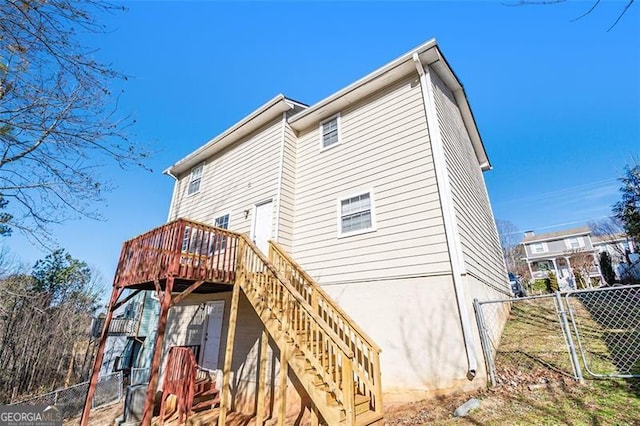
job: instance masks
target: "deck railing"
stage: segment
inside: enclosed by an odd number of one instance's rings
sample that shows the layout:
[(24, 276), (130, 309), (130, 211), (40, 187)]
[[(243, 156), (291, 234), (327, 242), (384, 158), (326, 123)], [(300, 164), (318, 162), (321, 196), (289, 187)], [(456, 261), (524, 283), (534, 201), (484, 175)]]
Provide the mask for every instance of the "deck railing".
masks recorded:
[(312, 307), (314, 312), (326, 323), (354, 354), (354, 374), (357, 391), (362, 394), (371, 398), (371, 408), (377, 412), (381, 412), (382, 408), (381, 400), (382, 396), (381, 378), (379, 354), (381, 350), (373, 341), (335, 302), (282, 248), (270, 240), (269, 259), (278, 272), (282, 274), (304, 300)]
[(199, 280), (223, 283), (232, 283), (235, 277), (236, 255), (239, 234), (184, 219), (178, 219), (125, 242), (122, 249), (114, 284), (118, 286), (129, 286), (171, 277), (192, 280)]
[[(133, 318), (113, 318), (110, 323), (108, 335), (131, 335), (135, 334), (135, 330), (136, 320)], [(91, 333), (92, 337), (98, 337), (101, 335), (104, 324), (104, 318), (97, 317), (93, 319), (91, 329)]]
[(263, 255), (249, 239), (243, 236), (242, 265), (244, 277), (240, 284), (244, 292), (254, 305), (257, 312), (272, 312), (280, 323), (279, 329), (284, 331), (302, 352), (307, 360), (326, 384), (329, 392), (333, 393), (338, 403), (344, 408), (349, 419), (346, 424), (352, 424), (355, 417), (354, 406), (355, 395), (354, 378), (354, 352), (314, 310), (284, 276), (271, 265), (267, 257)]

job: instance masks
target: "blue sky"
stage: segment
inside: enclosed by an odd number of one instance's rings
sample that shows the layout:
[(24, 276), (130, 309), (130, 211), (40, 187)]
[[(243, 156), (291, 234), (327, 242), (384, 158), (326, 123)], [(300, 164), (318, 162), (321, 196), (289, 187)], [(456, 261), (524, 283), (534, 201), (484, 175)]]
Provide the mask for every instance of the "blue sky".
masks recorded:
[[(617, 1), (602, 2), (593, 13), (573, 23), (592, 3), (570, 1), (557, 5), (509, 7), (497, 2), (330, 2), (232, 3), (210, 2), (124, 2), (129, 11), (103, 17), (111, 32), (87, 40), (100, 49), (96, 56), (133, 77), (121, 86), (120, 111), (134, 114), (137, 122), (131, 136), (141, 144), (151, 143), (158, 154), (148, 163), (154, 172), (106, 168), (103, 175), (118, 187), (108, 195), (101, 222), (84, 220), (66, 223), (54, 229), (61, 246), (100, 270), (107, 285), (111, 282), (122, 242), (166, 221), (173, 182), (160, 172), (279, 93), (311, 105), (434, 36), (464, 86), (493, 166), (485, 175), (496, 218), (512, 221), (519, 229), (552, 230), (581, 224), (607, 215), (617, 196), (617, 179), (625, 165), (640, 157), (640, 6), (634, 6), (612, 31), (605, 32), (625, 4)], [(17, 234), (3, 240), (15, 255), (30, 263), (46, 254)]]

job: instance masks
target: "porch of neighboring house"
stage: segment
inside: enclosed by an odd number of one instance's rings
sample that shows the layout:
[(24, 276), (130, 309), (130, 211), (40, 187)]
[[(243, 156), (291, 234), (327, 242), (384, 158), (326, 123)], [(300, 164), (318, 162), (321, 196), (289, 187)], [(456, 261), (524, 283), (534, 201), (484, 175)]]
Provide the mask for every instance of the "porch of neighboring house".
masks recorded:
[[(257, 425), (270, 418), (284, 425), (288, 416), (308, 417), (312, 423), (367, 425), (382, 422), (382, 411), (379, 348), (318, 285), (275, 242), (269, 242), (269, 257), (263, 255), (246, 235), (182, 219), (178, 219), (124, 243), (104, 324), (81, 424), (87, 425), (108, 329), (115, 310), (141, 291), (156, 292), (160, 306), (149, 381), (144, 406), (142, 424), (192, 421), (210, 424), (216, 421), (222, 426), (228, 420), (255, 416)], [(192, 320), (202, 308), (205, 315), (200, 323), (192, 322), (199, 331), (217, 335), (219, 351), (206, 350), (211, 347), (200, 337), (187, 341), (178, 339), (181, 334), (167, 328), (169, 316), (188, 311)], [(240, 386), (239, 377), (250, 370), (252, 379)], [(208, 364), (221, 366), (217, 375)], [(252, 347), (242, 346), (244, 341), (255, 342)], [(218, 315), (218, 321), (209, 321), (212, 315)], [(172, 325), (186, 322), (169, 320)], [(124, 289), (132, 292), (123, 298)]]
[[(576, 279), (574, 269), (577, 265), (572, 264), (572, 255), (566, 254), (551, 256), (535, 259), (526, 259), (532, 279), (544, 279), (548, 278), (550, 272), (554, 272), (558, 280), (558, 284), (561, 291), (566, 291), (576, 289)], [(594, 283), (602, 282), (602, 277), (596, 255), (592, 253), (585, 254), (581, 252), (580, 256), (589, 256), (593, 261), (593, 265), (584, 274), (589, 276), (585, 278), (587, 287), (592, 287)]]

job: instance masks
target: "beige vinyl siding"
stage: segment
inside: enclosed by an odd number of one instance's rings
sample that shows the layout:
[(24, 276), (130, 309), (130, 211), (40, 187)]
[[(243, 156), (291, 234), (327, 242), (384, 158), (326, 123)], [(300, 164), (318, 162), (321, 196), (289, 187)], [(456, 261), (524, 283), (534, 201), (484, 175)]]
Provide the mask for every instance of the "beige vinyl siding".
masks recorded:
[[(448, 273), (450, 268), (437, 185), (434, 172), (420, 86), (408, 79), (391, 86), (341, 112), (340, 144), (321, 151), (319, 124), (298, 134), (296, 170), (296, 187), (293, 255), (298, 262), (322, 284)], [(364, 193), (372, 190), (376, 231), (338, 238), (338, 199)]]
[(448, 173), (465, 268), (467, 272), (486, 284), (508, 291), (506, 271), (493, 216), (481, 169), (477, 159), (454, 97), (450, 91), (433, 72), (434, 93), (439, 126), (443, 142)]
[[(278, 119), (207, 160), (205, 164), (199, 193), (188, 195), (189, 171), (180, 177), (171, 211), (170, 220), (181, 217), (212, 224), (215, 218), (225, 214), (230, 214), (229, 229), (244, 233), (251, 232), (253, 208), (255, 204), (271, 199), (276, 206), (276, 200), (280, 162), (282, 131), (282, 120)], [(274, 210), (274, 222), (272, 232), (274, 232), (276, 215)], [(249, 214), (244, 213), (248, 210)]]
[(291, 251), (293, 244), (294, 212), (295, 203), (296, 173), (296, 137), (289, 125), (285, 121), (284, 134), (284, 141), (281, 176), (281, 187), (280, 191), (279, 216), (278, 241), (286, 250)]

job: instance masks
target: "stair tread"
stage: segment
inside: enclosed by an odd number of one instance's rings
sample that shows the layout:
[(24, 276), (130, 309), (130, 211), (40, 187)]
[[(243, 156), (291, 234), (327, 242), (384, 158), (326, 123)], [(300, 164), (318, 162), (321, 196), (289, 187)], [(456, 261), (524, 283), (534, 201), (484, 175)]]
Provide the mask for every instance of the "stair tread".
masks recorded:
[(383, 415), (370, 410), (360, 414), (356, 415), (356, 425), (360, 426), (364, 426), (372, 424), (384, 418)]

